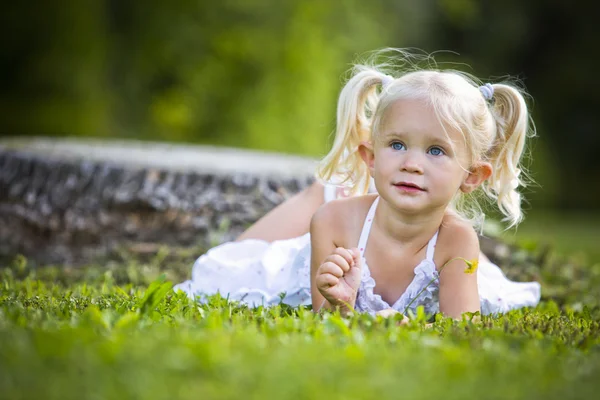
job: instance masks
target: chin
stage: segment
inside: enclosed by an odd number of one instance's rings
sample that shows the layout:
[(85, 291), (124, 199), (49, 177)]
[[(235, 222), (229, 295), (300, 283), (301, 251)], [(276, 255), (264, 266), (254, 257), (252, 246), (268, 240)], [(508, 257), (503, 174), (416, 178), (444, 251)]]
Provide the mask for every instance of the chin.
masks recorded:
[(416, 214), (421, 213), (429, 209), (428, 205), (421, 201), (406, 201), (406, 199), (398, 198), (398, 196), (386, 196), (385, 201), (389, 204), (395, 209), (403, 213), (412, 214)]

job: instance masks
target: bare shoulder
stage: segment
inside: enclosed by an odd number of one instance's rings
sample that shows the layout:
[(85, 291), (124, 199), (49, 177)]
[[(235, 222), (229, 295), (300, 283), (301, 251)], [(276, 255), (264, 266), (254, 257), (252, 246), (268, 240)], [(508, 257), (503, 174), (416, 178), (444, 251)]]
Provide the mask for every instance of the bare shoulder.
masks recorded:
[(448, 212), (444, 217), (439, 233), (436, 249), (436, 265), (440, 266), (449, 260), (455, 257), (462, 257), (466, 259), (474, 259), (478, 257), (479, 251), (479, 241), (477, 233), (471, 224), (454, 214)]
[(346, 247), (353, 247), (354, 238), (358, 229), (359, 234), (369, 209), (377, 195), (364, 195), (334, 200), (323, 204), (316, 211), (311, 220), (311, 234), (315, 229), (328, 231), (336, 245)]

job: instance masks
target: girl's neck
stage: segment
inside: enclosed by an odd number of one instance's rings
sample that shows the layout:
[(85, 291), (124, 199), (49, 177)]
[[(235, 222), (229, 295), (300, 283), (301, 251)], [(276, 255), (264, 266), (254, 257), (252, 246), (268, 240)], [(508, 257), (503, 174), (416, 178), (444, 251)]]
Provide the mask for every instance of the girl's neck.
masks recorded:
[(445, 213), (445, 209), (437, 209), (426, 213), (414, 214), (403, 214), (394, 209), (384, 200), (380, 198), (373, 222), (381, 232), (393, 242), (397, 242), (401, 246), (409, 245), (412, 243), (427, 243), (439, 228), (442, 222)]

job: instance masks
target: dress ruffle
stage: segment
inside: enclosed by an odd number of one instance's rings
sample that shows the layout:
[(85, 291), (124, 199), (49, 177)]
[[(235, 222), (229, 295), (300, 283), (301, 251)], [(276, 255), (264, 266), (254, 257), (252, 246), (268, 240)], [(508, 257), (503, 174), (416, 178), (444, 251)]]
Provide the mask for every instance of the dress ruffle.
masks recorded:
[[(439, 312), (439, 286), (438, 273), (434, 263), (429, 260), (423, 260), (415, 269), (415, 277), (405, 292), (401, 297), (399, 307), (402, 307), (402, 313), (411, 301), (416, 298), (416, 300), (411, 304), (409, 309), (415, 312), (418, 305), (423, 305), (427, 314), (434, 314)], [(432, 284), (428, 285), (432, 280)]]
[[(439, 282), (434, 281), (431, 285), (425, 287), (432, 279), (437, 278), (437, 273), (434, 263), (425, 259), (415, 267), (414, 271), (415, 275), (413, 279), (399, 299), (392, 305), (388, 304), (379, 294), (373, 293), (376, 283), (370, 274), (370, 270), (363, 257), (363, 267), (361, 279), (361, 286), (358, 293), (356, 304), (357, 311), (368, 312), (372, 314), (382, 310), (391, 308), (402, 313), (406, 310), (407, 305), (418, 295), (418, 299), (413, 302), (410, 306), (410, 310), (414, 312), (419, 305), (423, 305), (427, 313), (433, 314), (439, 311), (439, 306), (437, 293), (439, 289)], [(423, 288), (425, 288), (422, 293), (420, 293)]]

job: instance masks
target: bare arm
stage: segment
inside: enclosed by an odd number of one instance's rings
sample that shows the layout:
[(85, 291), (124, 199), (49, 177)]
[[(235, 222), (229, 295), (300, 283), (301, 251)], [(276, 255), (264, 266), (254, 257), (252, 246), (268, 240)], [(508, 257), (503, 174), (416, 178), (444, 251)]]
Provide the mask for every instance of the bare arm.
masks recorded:
[(334, 251), (336, 247), (333, 241), (333, 227), (331, 223), (331, 211), (325, 204), (316, 211), (311, 219), (310, 226), (311, 250), (311, 268), (310, 272), (311, 286), (312, 307), (313, 311), (317, 312), (323, 309), (332, 309), (331, 305), (320, 292), (317, 287), (315, 282), (317, 271), (326, 257)]
[(318, 311), (325, 309), (338, 309), (343, 313), (347, 313), (353, 310), (360, 281), (362, 264), (360, 258), (360, 253), (357, 248), (348, 249), (336, 245), (335, 237), (340, 231), (344, 231), (344, 222), (337, 218), (335, 205), (327, 205), (320, 208), (311, 221), (311, 238), (312, 242), (311, 261), (311, 289), (313, 310)]
[[(440, 312), (447, 316), (460, 319), (463, 313), (480, 311), (480, 304), (477, 281), (477, 271), (471, 274), (464, 272), (467, 266), (464, 260), (456, 259), (446, 265), (440, 274), (440, 283), (439, 296)], [(457, 257), (461, 257), (467, 260), (478, 260), (479, 254), (479, 244), (476, 232), (464, 222), (450, 225), (444, 235), (442, 246), (449, 251), (445, 252), (444, 263)]]

